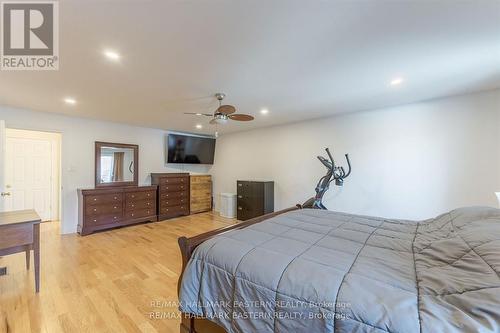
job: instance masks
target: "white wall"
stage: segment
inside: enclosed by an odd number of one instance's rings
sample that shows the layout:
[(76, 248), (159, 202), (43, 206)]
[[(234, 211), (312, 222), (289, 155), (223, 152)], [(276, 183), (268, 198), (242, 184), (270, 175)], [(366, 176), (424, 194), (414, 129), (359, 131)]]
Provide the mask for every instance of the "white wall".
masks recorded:
[(61, 159), (62, 171), (61, 180), (62, 190), (61, 194), (62, 206), (61, 233), (76, 233), (77, 223), (77, 188), (92, 188), (94, 184), (94, 141), (100, 141), (139, 144), (139, 184), (150, 184), (149, 173), (154, 172), (183, 172), (206, 173), (210, 172), (210, 166), (181, 166), (177, 168), (167, 167), (165, 163), (164, 148), (166, 131), (92, 120), (64, 116), (55, 114), (30, 111), (0, 106), (0, 118), (6, 121), (6, 127), (11, 128), (58, 132), (62, 133)]
[(214, 193), (236, 192), (236, 179), (267, 179), (275, 181), (275, 208), (280, 209), (301, 203), (313, 195), (316, 182), (326, 172), (315, 155), (325, 155), (323, 148), (330, 147), (338, 162), (344, 163), (343, 154), (349, 152), (353, 166), (352, 175), (346, 180), (343, 188), (333, 187), (325, 196), (325, 203), (328, 209), (379, 216), (417, 219), (428, 218), (460, 206), (475, 205), (497, 206), (494, 192), (500, 190), (500, 90), (454, 97), (379, 110), (348, 114), (289, 125), (273, 127), (222, 136), (217, 142), (215, 164), (212, 170), (214, 181)]

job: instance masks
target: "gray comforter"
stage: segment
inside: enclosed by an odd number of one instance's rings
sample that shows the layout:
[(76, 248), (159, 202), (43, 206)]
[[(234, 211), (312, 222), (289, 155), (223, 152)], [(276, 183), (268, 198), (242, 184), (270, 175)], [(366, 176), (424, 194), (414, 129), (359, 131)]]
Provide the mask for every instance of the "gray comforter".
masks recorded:
[(243, 229), (232, 231), (208, 240), (196, 248), (183, 277), (180, 298), (182, 311), (207, 317), (230, 332), (496, 332), (500, 332), (500, 209), (475, 207), (457, 209), (433, 219), (419, 222), (387, 219), (316, 210), (293, 211)]

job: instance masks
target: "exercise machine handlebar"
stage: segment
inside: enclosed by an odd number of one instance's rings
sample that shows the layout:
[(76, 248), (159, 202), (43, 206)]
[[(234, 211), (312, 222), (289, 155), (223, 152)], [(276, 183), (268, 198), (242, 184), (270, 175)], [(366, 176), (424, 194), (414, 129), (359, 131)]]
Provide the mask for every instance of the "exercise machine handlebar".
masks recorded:
[(329, 188), (330, 183), (335, 180), (335, 185), (339, 186), (343, 186), (344, 180), (346, 178), (351, 174), (352, 169), (350, 159), (348, 154), (345, 154), (345, 158), (347, 163), (347, 173), (343, 166), (336, 166), (335, 161), (329, 149), (330, 148), (325, 148), (328, 158), (328, 160), (322, 156), (317, 156), (318, 159), (328, 170), (326, 175), (320, 178), (315, 188), (316, 196), (312, 198), (305, 202), (302, 206), (306, 208), (326, 209), (322, 202), (323, 196)]

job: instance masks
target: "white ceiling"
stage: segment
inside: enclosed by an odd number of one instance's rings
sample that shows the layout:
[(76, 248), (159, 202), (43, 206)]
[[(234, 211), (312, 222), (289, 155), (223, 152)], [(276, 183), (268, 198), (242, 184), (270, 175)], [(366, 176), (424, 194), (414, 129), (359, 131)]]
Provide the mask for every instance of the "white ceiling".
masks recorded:
[[(226, 102), (237, 106), (240, 112), (256, 115), (256, 122), (227, 124), (220, 132), (236, 131), (353, 111), (371, 109), (445, 96), (500, 87), (500, 1), (492, 0), (459, 1), (455, 0), (382, 0), (366, 1), (303, 0), (299, 1), (247, 0), (180, 1), (144, 0), (140, 1), (60, 0), (60, 70), (49, 72), (0, 72), (0, 104), (174, 130), (209, 133), (213, 131), (206, 118), (183, 115), (182, 112), (212, 112), (217, 104), (212, 95), (220, 90), (228, 95)], [(102, 56), (103, 49), (114, 49), (122, 55), (120, 63), (114, 63)], [(391, 87), (388, 82), (399, 75), (406, 81), (398, 87)], [(75, 106), (66, 105), (62, 100), (68, 95), (76, 98), (78, 102)], [(262, 107), (270, 109), (267, 116), (258, 114)], [(205, 125), (201, 131), (194, 128), (197, 123)]]

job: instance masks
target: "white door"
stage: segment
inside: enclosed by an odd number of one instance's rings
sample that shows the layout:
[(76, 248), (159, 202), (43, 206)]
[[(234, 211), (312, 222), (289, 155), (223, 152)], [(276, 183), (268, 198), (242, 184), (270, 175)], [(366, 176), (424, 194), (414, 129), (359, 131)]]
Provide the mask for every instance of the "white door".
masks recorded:
[(5, 157), (5, 122), (4, 120), (0, 120), (0, 194), (1, 192), (0, 201), (0, 212), (4, 211), (4, 207), (5, 199), (8, 195), (8, 191), (6, 191), (4, 179), (5, 175), (5, 163), (4, 165)]
[(5, 186), (10, 195), (4, 197), (5, 210), (12, 210), (35, 209), (43, 221), (51, 220), (52, 186), (52, 143), (48, 140), (11, 137), (7, 135), (6, 139), (5, 170)]

